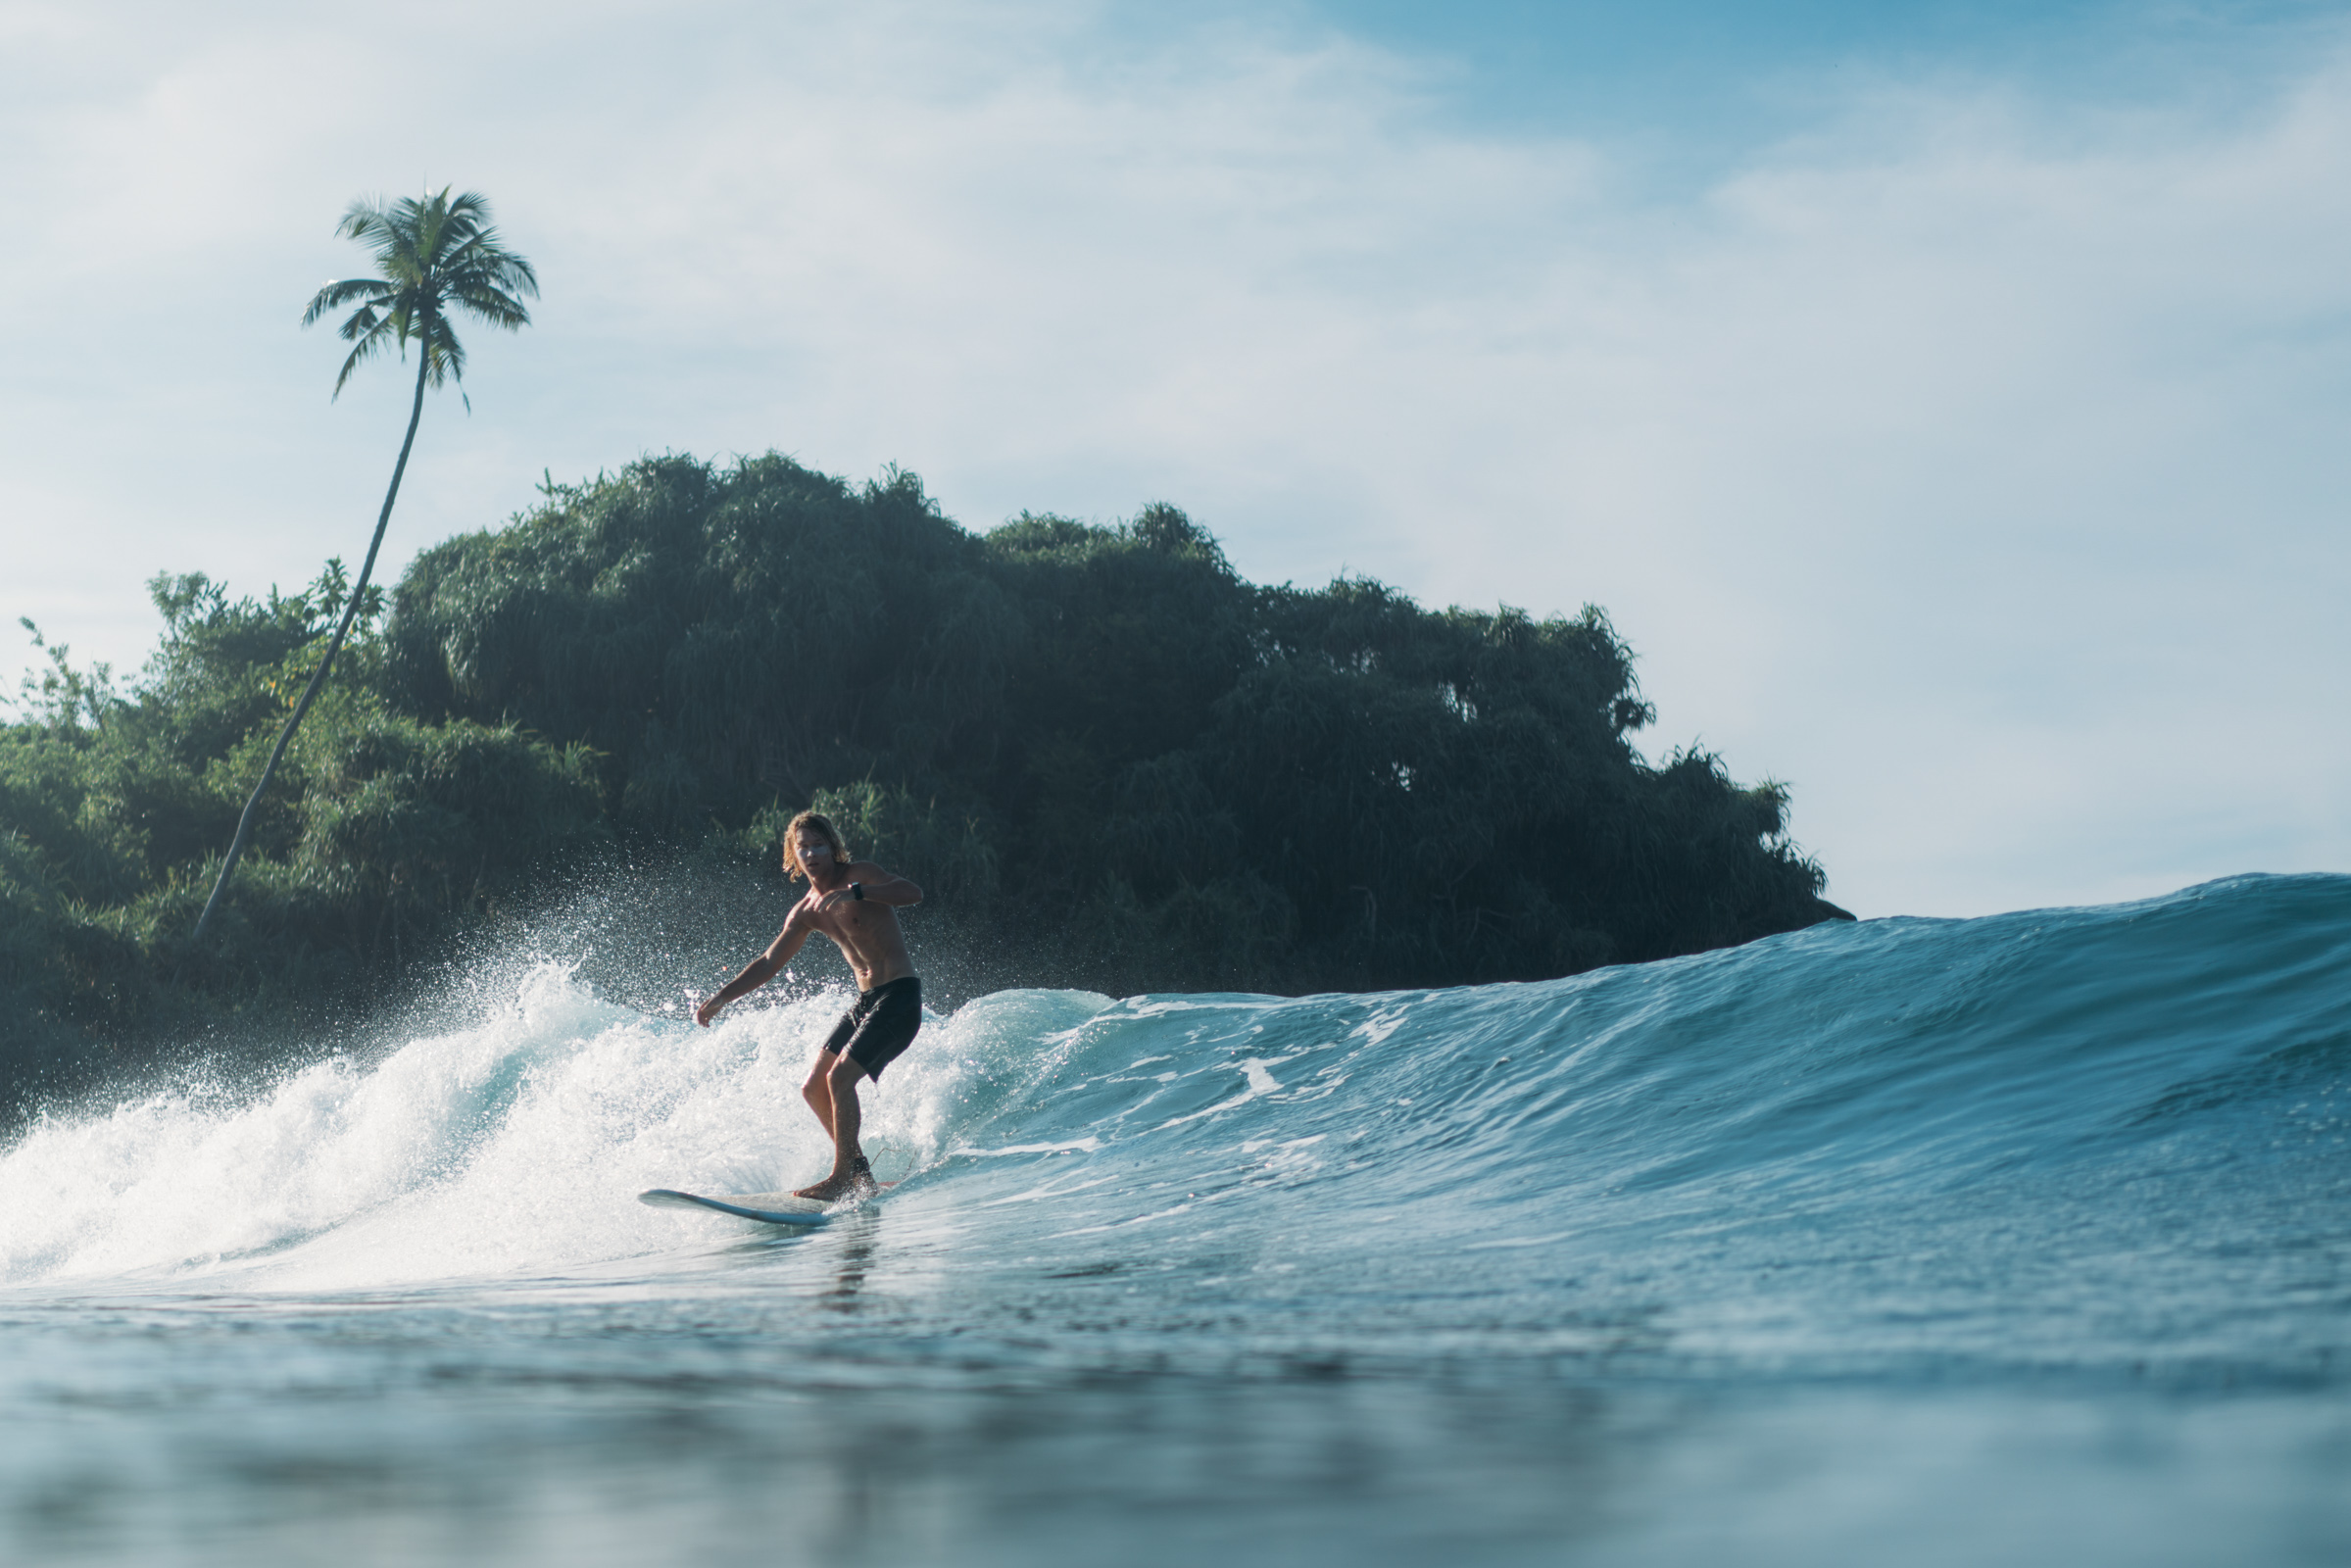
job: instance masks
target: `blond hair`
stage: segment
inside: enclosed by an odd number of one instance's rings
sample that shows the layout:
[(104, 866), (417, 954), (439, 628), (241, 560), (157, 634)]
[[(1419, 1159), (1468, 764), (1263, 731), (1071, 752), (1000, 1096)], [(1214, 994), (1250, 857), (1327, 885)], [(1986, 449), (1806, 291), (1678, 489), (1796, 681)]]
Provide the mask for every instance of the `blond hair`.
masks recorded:
[(804, 829), (815, 833), (830, 847), (836, 865), (845, 867), (851, 858), (839, 834), (827, 817), (812, 810), (804, 810), (796, 815), (786, 827), (782, 843), (784, 867), (795, 880), (808, 880), (808, 873), (800, 860), (798, 839)]

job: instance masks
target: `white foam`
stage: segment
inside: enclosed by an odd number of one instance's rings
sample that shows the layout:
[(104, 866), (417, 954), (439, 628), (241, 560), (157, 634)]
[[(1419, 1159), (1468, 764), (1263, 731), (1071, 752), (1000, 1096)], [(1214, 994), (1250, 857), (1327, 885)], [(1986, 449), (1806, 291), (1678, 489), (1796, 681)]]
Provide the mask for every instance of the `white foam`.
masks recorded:
[(1226, 1111), (1257, 1099), (1278, 1094), (1282, 1087), (1271, 1075), (1268, 1064), (1264, 1059), (1251, 1057), (1237, 1064), (1244, 1073), (1246, 1086), (1243, 1092), (1233, 1098), (1197, 1111), (1176, 1117), (1162, 1123), (1154, 1130), (1163, 1131)]
[(984, 1158), (1042, 1153), (1074, 1152), (1094, 1152), (1103, 1146), (1099, 1138), (1090, 1136), (1076, 1140), (1023, 1144), (995, 1149), (960, 1146), (952, 1151), (955, 1154)]
[[(161, 1094), (89, 1116), (43, 1119), (0, 1155), (0, 1284), (126, 1282), (234, 1273), (243, 1288), (313, 1289), (572, 1266), (676, 1248), (708, 1232), (633, 1201), (644, 1187), (769, 1191), (818, 1177), (831, 1152), (798, 1093), (808, 1065), (846, 999), (831, 994), (735, 1009), (710, 1030), (604, 1003), (561, 965), (541, 964), (472, 1028), (414, 1040), (368, 1067), (333, 1059), (299, 1069), (242, 1098)], [(885, 1172), (917, 1170), (941, 1156), (950, 1125), (969, 1115), (987, 1084), (1035, 1074), (1042, 1023), (1064, 1030), (1107, 1002), (1078, 995), (1027, 993), (985, 999), (929, 1027), (917, 1047), (864, 1092), (867, 1150)]]

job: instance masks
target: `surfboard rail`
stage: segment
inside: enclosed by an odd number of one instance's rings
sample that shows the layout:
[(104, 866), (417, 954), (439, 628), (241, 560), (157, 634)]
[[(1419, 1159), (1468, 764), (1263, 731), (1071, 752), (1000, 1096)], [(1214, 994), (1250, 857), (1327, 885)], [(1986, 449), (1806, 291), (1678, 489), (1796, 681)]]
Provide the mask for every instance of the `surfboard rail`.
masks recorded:
[(808, 1206), (812, 1201), (787, 1193), (732, 1195), (713, 1197), (666, 1189), (652, 1189), (639, 1194), (639, 1201), (654, 1206), (702, 1208), (765, 1223), (806, 1227), (825, 1224), (831, 1216), (822, 1205)]

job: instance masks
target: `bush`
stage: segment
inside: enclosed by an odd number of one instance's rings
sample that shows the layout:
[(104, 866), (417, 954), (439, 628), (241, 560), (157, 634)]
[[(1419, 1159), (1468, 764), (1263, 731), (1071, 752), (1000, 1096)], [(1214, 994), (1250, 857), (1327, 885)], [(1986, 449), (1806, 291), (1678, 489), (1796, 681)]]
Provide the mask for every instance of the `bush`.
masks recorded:
[(596, 748), (620, 833), (646, 843), (736, 842), (770, 857), (782, 823), (805, 801), (834, 812), (852, 846), (927, 883), (955, 925), (1016, 925), (1028, 940), (1006, 964), (1097, 986), (1373, 986), (1534, 977), (1745, 940), (1828, 917), (1820, 870), (1787, 841), (1782, 790), (1739, 788), (1710, 757), (1646, 766), (1627, 736), (1652, 719), (1626, 649), (1600, 611), (1542, 619), (1514, 610), (1428, 612), (1383, 584), (1346, 577), (1318, 591), (1243, 582), (1208, 533), (1165, 504), (1110, 527), (1028, 513), (981, 536), (941, 517), (910, 474), (855, 489), (773, 454), (721, 469), (671, 455), (551, 496), (506, 530), (464, 536), (421, 556), (398, 588), (386, 640), (392, 681), (418, 713), (518, 723)]
[(19, 720), (0, 728), (0, 1086), (71, 1080), (73, 1060), (109, 1061), (164, 1031), (194, 1032), (221, 1019), (295, 1018), (343, 1008), (356, 987), (381, 987), (423, 952), (610, 838), (599, 782), (585, 748), (553, 744), (509, 725), (420, 721), (385, 704), (379, 640), (364, 633), (289, 751), (229, 898), (201, 951), (187, 942), (260, 763), (312, 666), (347, 583), (335, 564), (304, 594), (233, 601), (202, 575), (157, 578), (150, 587), (166, 627), (158, 651), (128, 694), (117, 690), (106, 671), (75, 671), (61, 651), (18, 698)]

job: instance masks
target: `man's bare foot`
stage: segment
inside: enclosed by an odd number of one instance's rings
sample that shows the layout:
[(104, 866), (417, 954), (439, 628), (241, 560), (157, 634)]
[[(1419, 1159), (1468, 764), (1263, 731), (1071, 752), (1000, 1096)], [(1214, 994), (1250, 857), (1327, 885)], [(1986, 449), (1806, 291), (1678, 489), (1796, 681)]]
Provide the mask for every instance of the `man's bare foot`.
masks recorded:
[(867, 1162), (861, 1155), (848, 1172), (835, 1174), (809, 1187), (794, 1191), (796, 1196), (815, 1200), (830, 1202), (854, 1194), (868, 1193), (879, 1190)]

